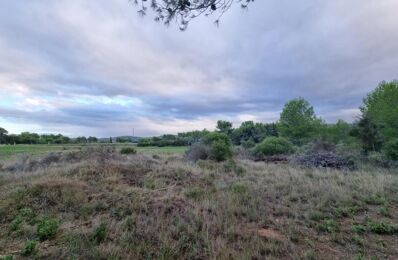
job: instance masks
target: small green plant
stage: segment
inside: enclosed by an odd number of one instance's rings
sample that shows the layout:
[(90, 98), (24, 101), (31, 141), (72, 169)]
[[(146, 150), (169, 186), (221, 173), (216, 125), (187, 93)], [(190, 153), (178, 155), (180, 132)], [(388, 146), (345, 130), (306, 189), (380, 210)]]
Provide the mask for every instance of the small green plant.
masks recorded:
[(387, 201), (385, 197), (378, 194), (374, 194), (364, 198), (364, 202), (370, 205), (382, 205), (387, 203)]
[(356, 233), (361, 234), (365, 232), (366, 232), (366, 227), (360, 224), (353, 224), (351, 228), (352, 231)]
[(184, 193), (186, 197), (191, 198), (195, 200), (199, 200), (203, 198), (205, 194), (205, 190), (199, 187), (193, 187), (195, 188), (190, 188), (186, 189)]
[(137, 150), (131, 147), (124, 147), (126, 148), (122, 148), (120, 151), (121, 154), (136, 154), (137, 152)]
[(11, 222), (9, 229), (11, 232), (19, 230), (21, 227), (23, 222), (23, 218), (19, 215)]
[(312, 211), (309, 215), (310, 220), (318, 222), (326, 218), (325, 214), (323, 212), (317, 211)]
[(388, 205), (385, 205), (381, 206), (381, 207), (379, 211), (380, 214), (386, 217), (391, 217), (391, 215)]
[(364, 245), (363, 244), (363, 240), (360, 236), (356, 235), (354, 235), (351, 237), (351, 241), (356, 244), (360, 246)]
[(317, 259), (316, 252), (312, 249), (308, 250), (306, 253), (305, 251), (304, 258), (306, 260), (315, 260)]
[(108, 230), (107, 224), (105, 223), (101, 223), (95, 230), (93, 236), (93, 240), (98, 244), (99, 244), (105, 240), (107, 236)]
[(22, 208), (19, 213), (19, 215), (27, 220), (33, 219), (35, 217), (35, 213), (34, 212), (31, 208)]
[(8, 256), (0, 257), (0, 260), (13, 260), (14, 259), (12, 255), (6, 255)]
[(59, 227), (59, 223), (58, 219), (54, 218), (44, 217), (39, 223), (37, 229), (37, 233), (40, 240), (46, 240), (52, 238), (56, 235), (57, 232)]
[(38, 243), (36, 240), (30, 240), (26, 241), (24, 248), (22, 252), (22, 255), (27, 256), (29, 256), (35, 253), (36, 251), (36, 247)]
[(248, 188), (243, 184), (237, 183), (235, 184), (233, 184), (230, 188), (231, 192), (235, 194), (246, 194), (248, 192)]
[(318, 225), (318, 229), (323, 232), (332, 233), (338, 232), (340, 229), (339, 225), (335, 220), (331, 219), (326, 219), (328, 220), (325, 220), (321, 223)]
[(398, 233), (398, 225), (391, 224), (389, 223), (381, 222), (369, 221), (367, 224), (369, 231), (379, 234), (393, 234)]
[(134, 218), (130, 216), (126, 218), (125, 223), (125, 228), (129, 231), (133, 231), (136, 227), (136, 222), (135, 218)]
[(291, 142), (286, 139), (281, 137), (269, 137), (265, 139), (262, 142), (256, 146), (254, 150), (256, 155), (260, 155), (269, 156), (278, 155), (289, 154), (293, 152), (293, 146)]

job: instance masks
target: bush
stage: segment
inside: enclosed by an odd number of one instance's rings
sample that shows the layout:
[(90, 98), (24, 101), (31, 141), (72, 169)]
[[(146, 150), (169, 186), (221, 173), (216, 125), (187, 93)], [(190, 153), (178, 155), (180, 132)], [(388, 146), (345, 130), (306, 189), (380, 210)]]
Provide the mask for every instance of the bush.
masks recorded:
[(59, 227), (59, 222), (57, 219), (53, 218), (43, 218), (39, 223), (37, 228), (37, 232), (40, 239), (40, 240), (44, 240), (52, 238), (55, 236)]
[(268, 137), (255, 147), (255, 153), (258, 155), (262, 155), (269, 156), (278, 155), (289, 154), (293, 152), (294, 151), (292, 143), (290, 143), (287, 139), (280, 137)]
[(195, 162), (199, 160), (206, 160), (210, 155), (210, 147), (202, 144), (195, 144), (191, 146), (191, 147), (186, 153), (186, 158), (187, 160)]
[(389, 158), (388, 157), (385, 151), (384, 153), (378, 152), (371, 152), (367, 155), (367, 159), (370, 164), (376, 166), (386, 168), (397, 168), (398, 166), (398, 160), (393, 160)]
[(213, 159), (220, 162), (220, 161), (224, 161), (232, 157), (232, 152), (231, 147), (228, 143), (227, 145), (223, 140), (218, 140), (213, 143), (211, 147), (210, 156)]
[(398, 160), (398, 138), (396, 138), (386, 144), (383, 150), (384, 150), (385, 155), (390, 159), (393, 160)]
[(216, 132), (212, 132), (204, 136), (203, 140), (202, 140), (204, 144), (209, 145), (211, 145), (216, 142), (222, 142), (227, 145), (229, 146), (231, 145), (231, 141), (229, 137), (224, 133)]
[(26, 240), (25, 246), (22, 252), (22, 255), (27, 256), (29, 256), (33, 254), (34, 252), (35, 254), (37, 243), (39, 243), (35, 240), (28, 240), (27, 242)]
[(391, 223), (379, 222), (369, 221), (368, 224), (369, 231), (379, 234), (394, 234), (398, 233), (398, 225), (390, 224)]
[(107, 224), (105, 223), (101, 223), (95, 230), (93, 236), (94, 241), (98, 244), (99, 244), (105, 240), (107, 236), (108, 231)]
[(202, 143), (205, 145), (210, 147), (210, 153), (208, 157), (209, 158), (218, 161), (224, 161), (232, 157), (231, 141), (229, 137), (224, 133), (216, 132), (212, 132), (203, 137)]
[(246, 141), (242, 141), (241, 145), (245, 148), (247, 149), (255, 147), (256, 143), (251, 139), (250, 139)]
[(137, 153), (136, 149), (135, 149), (131, 147), (124, 147), (126, 148), (122, 148), (120, 152), (122, 154), (135, 154)]

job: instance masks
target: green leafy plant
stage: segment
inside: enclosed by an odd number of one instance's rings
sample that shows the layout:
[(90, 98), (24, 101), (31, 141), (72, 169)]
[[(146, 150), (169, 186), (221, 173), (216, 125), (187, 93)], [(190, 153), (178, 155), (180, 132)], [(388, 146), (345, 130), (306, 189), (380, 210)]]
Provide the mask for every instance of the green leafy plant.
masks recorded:
[(398, 225), (390, 224), (391, 223), (381, 222), (369, 221), (367, 224), (369, 231), (379, 234), (393, 234), (398, 233)]
[(217, 161), (224, 161), (231, 157), (232, 155), (232, 153), (230, 145), (220, 140), (218, 140), (212, 144), (210, 152), (211, 156), (211, 158)]
[(353, 224), (351, 228), (352, 231), (359, 234), (366, 232), (366, 227), (360, 224)]
[(126, 148), (122, 148), (120, 151), (121, 154), (136, 154), (137, 152), (137, 150), (131, 147), (124, 147)]
[(321, 231), (329, 233), (334, 233), (339, 231), (340, 230), (340, 226), (339, 225), (335, 220), (331, 219), (326, 219), (328, 220), (325, 220), (321, 223), (318, 225), (318, 229)]
[(105, 240), (107, 236), (108, 230), (107, 224), (105, 223), (101, 223), (95, 230), (93, 236), (94, 241), (98, 244), (99, 244)]
[(293, 152), (294, 151), (293, 146), (287, 139), (280, 137), (268, 137), (255, 147), (255, 154), (260, 155), (270, 156), (275, 155), (289, 154)]
[(205, 194), (205, 190), (199, 187), (192, 187), (194, 188), (190, 188), (186, 189), (184, 193), (186, 197), (187, 197), (191, 198), (195, 200), (199, 200), (203, 198)]
[(39, 223), (37, 229), (37, 233), (40, 240), (46, 240), (52, 238), (56, 235), (57, 232), (59, 227), (59, 223), (58, 219), (54, 218), (44, 217)]
[(22, 255), (27, 256), (29, 256), (35, 253), (36, 252), (36, 248), (38, 243), (36, 240), (30, 240), (26, 241), (24, 248), (22, 252)]

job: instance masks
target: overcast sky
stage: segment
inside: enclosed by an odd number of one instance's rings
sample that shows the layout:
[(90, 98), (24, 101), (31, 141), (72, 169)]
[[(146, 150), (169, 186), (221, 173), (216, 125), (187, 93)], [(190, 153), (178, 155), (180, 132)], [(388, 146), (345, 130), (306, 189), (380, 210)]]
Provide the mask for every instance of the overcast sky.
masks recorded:
[(375, 88), (380, 81), (398, 79), (398, 0), (336, 0), (332, 1), (310, 0), (257, 0), (245, 11), (236, 6), (224, 16), (218, 29), (213, 23), (215, 17), (205, 17), (192, 21), (187, 31), (181, 32), (173, 23), (169, 28), (153, 21), (153, 16), (139, 17), (136, 8), (126, 0), (38, 0), (24, 1), (2, 0), (0, 4), (0, 125), (11, 132), (32, 131), (43, 133), (61, 133), (72, 136), (85, 135), (107, 136), (131, 135), (134, 127), (136, 135), (145, 136), (207, 128), (213, 129), (217, 119), (232, 120), (236, 126), (246, 120), (269, 122), (277, 120), (287, 100), (301, 96), (310, 101), (318, 115), (328, 122), (334, 122), (339, 118), (353, 122), (364, 94)]

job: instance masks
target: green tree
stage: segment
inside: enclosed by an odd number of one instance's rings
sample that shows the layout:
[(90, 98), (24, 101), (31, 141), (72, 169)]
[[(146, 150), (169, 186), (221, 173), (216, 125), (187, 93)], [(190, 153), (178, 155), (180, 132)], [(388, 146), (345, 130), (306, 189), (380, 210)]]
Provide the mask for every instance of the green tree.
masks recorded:
[(379, 84), (377, 88), (366, 96), (363, 101), (363, 105), (360, 109), (364, 118), (371, 121), (380, 132), (385, 141), (387, 142), (392, 139), (398, 138), (398, 80), (393, 80), (395, 81), (387, 82), (384, 81)]
[(398, 161), (398, 138), (394, 139), (393, 139), (388, 142), (383, 149), (386, 156), (390, 159)]
[(316, 117), (313, 107), (309, 103), (309, 102), (302, 98), (298, 98), (290, 101), (286, 104), (280, 116), (280, 120), (278, 126), (278, 130), (281, 136), (288, 138), (291, 142), (295, 144), (300, 145), (304, 144), (308, 142), (319, 134), (320, 128), (322, 121)]
[(89, 143), (97, 143), (98, 141), (99, 140), (95, 137), (91, 136), (89, 136), (87, 140)]
[(19, 140), (20, 143), (25, 144), (36, 144), (40, 143), (40, 137), (37, 133), (23, 132), (19, 135), (18, 141)]
[(1, 127), (0, 128), (0, 144), (5, 143), (6, 139), (6, 135), (8, 134), (8, 131), (5, 129)]
[(230, 135), (233, 129), (232, 127), (232, 123), (228, 121), (218, 120), (217, 123), (217, 130), (228, 135)]
[(372, 151), (379, 151), (382, 147), (383, 141), (383, 137), (379, 129), (379, 128), (370, 117), (368, 114), (363, 114), (361, 118), (352, 131), (351, 134), (358, 137), (361, 140), (363, 149), (365, 152)]
[(339, 143), (340, 142), (346, 143), (350, 138), (351, 140), (350, 133), (353, 128), (352, 125), (343, 120), (339, 119), (336, 124), (331, 124), (325, 125), (324, 129), (323, 138), (335, 144)]

